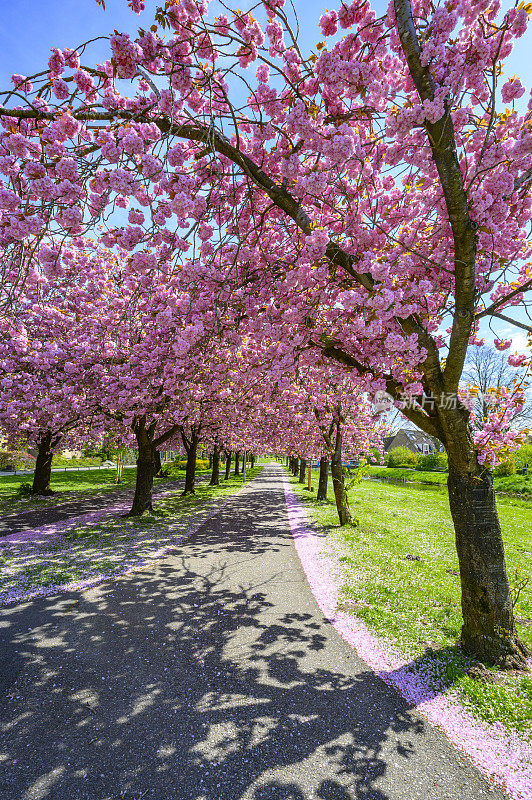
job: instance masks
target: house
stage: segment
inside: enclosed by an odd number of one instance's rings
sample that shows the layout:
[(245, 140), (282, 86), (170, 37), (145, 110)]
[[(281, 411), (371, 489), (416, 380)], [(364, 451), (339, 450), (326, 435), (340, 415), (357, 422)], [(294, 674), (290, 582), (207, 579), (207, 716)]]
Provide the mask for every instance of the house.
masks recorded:
[(394, 434), (384, 439), (384, 449), (386, 453), (397, 447), (405, 447), (413, 452), (417, 454), (427, 454), (444, 451), (443, 445), (436, 439), (418, 429), (412, 429), (402, 428)]

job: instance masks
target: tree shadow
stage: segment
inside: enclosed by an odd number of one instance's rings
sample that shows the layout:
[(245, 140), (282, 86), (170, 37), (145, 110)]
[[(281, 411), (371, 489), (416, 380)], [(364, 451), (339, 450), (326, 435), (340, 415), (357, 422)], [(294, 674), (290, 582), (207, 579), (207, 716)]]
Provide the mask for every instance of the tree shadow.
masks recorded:
[[(2, 700), (0, 797), (4, 800), (241, 800), (354, 800), (383, 800), (405, 796), (400, 786), (413, 774), (428, 797), (433, 776), (427, 768), (427, 726), (395, 692), (387, 687), (352, 654), (320, 612), (310, 592), (292, 544), (279, 486), (270, 476), (271, 484), (243, 492), (183, 545), (152, 566), (85, 592), (38, 599), (1, 610), (0, 645), (10, 685)], [(448, 779), (442, 798), (463, 794), (464, 772)]]
[[(0, 537), (21, 533), (41, 527), (62, 522), (76, 516), (107, 509), (121, 503), (133, 502), (134, 484), (124, 487), (117, 484), (116, 489), (100, 492), (87, 497), (71, 498), (56, 505), (35, 507), (0, 518)], [(158, 481), (153, 490), (153, 494), (155, 501), (158, 495), (171, 490), (181, 490), (184, 482), (183, 478)], [(200, 476), (197, 481), (206, 481), (206, 477)]]

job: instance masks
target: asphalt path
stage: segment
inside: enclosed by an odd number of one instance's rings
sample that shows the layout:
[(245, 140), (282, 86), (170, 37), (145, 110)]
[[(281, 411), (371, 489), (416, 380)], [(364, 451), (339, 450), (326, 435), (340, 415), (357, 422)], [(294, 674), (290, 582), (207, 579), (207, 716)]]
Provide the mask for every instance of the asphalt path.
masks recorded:
[(271, 464), (188, 541), (145, 569), (87, 591), (24, 602), (0, 611), (0, 799), (5, 800), (320, 800), (476, 800), (502, 797), (445, 739), (367, 668), (322, 615), (308, 586), (289, 531), (280, 468)]

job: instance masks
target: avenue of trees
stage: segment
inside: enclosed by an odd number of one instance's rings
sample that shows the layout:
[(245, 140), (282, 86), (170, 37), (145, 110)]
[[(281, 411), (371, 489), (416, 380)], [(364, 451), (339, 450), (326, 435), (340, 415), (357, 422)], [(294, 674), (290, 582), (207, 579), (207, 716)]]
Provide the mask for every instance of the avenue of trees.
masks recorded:
[[(526, 668), (525, 651), (516, 634), (490, 467), (520, 443), (511, 420), (525, 403), (521, 392), (502, 392), (479, 424), (461, 392), (467, 349), (478, 345), (481, 320), (532, 329), (522, 321), (532, 283), (529, 264), (532, 168), (532, 116), (521, 80), (504, 76), (504, 62), (528, 25), (528, 5), (501, 12), (498, 0), (394, 1), (380, 18), (367, 0), (344, 3), (320, 17), (321, 41), (308, 53), (301, 49), (296, 18), (282, 0), (266, 0), (249, 11), (230, 12), (221, 4), (181, 0), (165, 5), (135, 39), (117, 31), (109, 37), (108, 59), (95, 64), (89, 43), (55, 50), (36, 76), (15, 75), (0, 97), (0, 240), (2, 268), (1, 416), (10, 436), (23, 433), (39, 447), (39, 465), (65, 436), (91, 437), (114, 426), (135, 438), (138, 449), (138, 476), (132, 514), (149, 509), (156, 448), (177, 441), (192, 461), (200, 441), (209, 441), (216, 450), (265, 450), (302, 458), (329, 456), (341, 523), (350, 520), (341, 473), (342, 445), (358, 456), (378, 441), (379, 427), (367, 399), (385, 390), (413, 423), (442, 442), (448, 455), (450, 508), (455, 528), (462, 590), (463, 646), (469, 652), (505, 667)], [(526, 366), (526, 357), (510, 353), (510, 366)], [(504, 353), (512, 342), (498, 338), (495, 346)], [(184, 491), (194, 490), (191, 470)]]

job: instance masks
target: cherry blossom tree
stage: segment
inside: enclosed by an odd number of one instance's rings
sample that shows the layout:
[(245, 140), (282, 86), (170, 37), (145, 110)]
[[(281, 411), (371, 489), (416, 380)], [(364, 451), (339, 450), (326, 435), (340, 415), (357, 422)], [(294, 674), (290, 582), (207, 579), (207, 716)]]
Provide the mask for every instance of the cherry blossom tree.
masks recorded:
[[(0, 244), (4, 249), (4, 302), (10, 303), (24, 282), (35, 278), (35, 254), (45, 248), (58, 263), (63, 259), (61, 242), (104, 225), (101, 243), (128, 251), (137, 269), (145, 269), (145, 249), (159, 247), (164, 258), (190, 256), (197, 276), (205, 280), (222, 304), (232, 302), (237, 327), (260, 337), (268, 324), (293, 327), (286, 351), (313, 348), (403, 403), (405, 416), (445, 445), (449, 459), (449, 501), (455, 526), (462, 588), (463, 646), (469, 652), (503, 666), (525, 667), (525, 649), (516, 635), (502, 539), (489, 468), (509, 439), (509, 415), (490, 423), (499, 447), (485, 447), (486, 440), (473, 432), (469, 410), (458, 393), (468, 345), (475, 342), (481, 319), (502, 320), (530, 329), (511, 315), (511, 306), (526, 304), (530, 287), (528, 227), (531, 215), (532, 145), (529, 110), (518, 110), (525, 90), (519, 79), (501, 79), (503, 64), (529, 21), (526, 7), (501, 12), (499, 0), (447, 0), (436, 6), (426, 0), (394, 0), (381, 18), (365, 0), (346, 3), (320, 17), (323, 40), (307, 55), (301, 51), (294, 22), (281, 0), (265, 0), (265, 24), (248, 12), (225, 10), (213, 20), (202, 0), (187, 0), (160, 8), (153, 28), (134, 39), (117, 32), (110, 37), (110, 59), (91, 65), (88, 46), (53, 51), (47, 69), (33, 77), (13, 76), (13, 89), (3, 95), (0, 169), (5, 177), (0, 194)], [(118, 221), (117, 210), (129, 208), (127, 222)]]
[(107, 350), (108, 339), (105, 322), (108, 304), (115, 298), (109, 295), (105, 260), (88, 241), (85, 247), (68, 248), (61, 271), (49, 270), (45, 261), (39, 282), (29, 285), (4, 321), (0, 333), (0, 421), (8, 436), (24, 439), (27, 445), (36, 447), (37, 455), (32, 488), (34, 494), (45, 495), (52, 493), (50, 485), (53, 452), (60, 443), (75, 446), (90, 438), (98, 438), (107, 423), (99, 407), (100, 373), (113, 358)]

